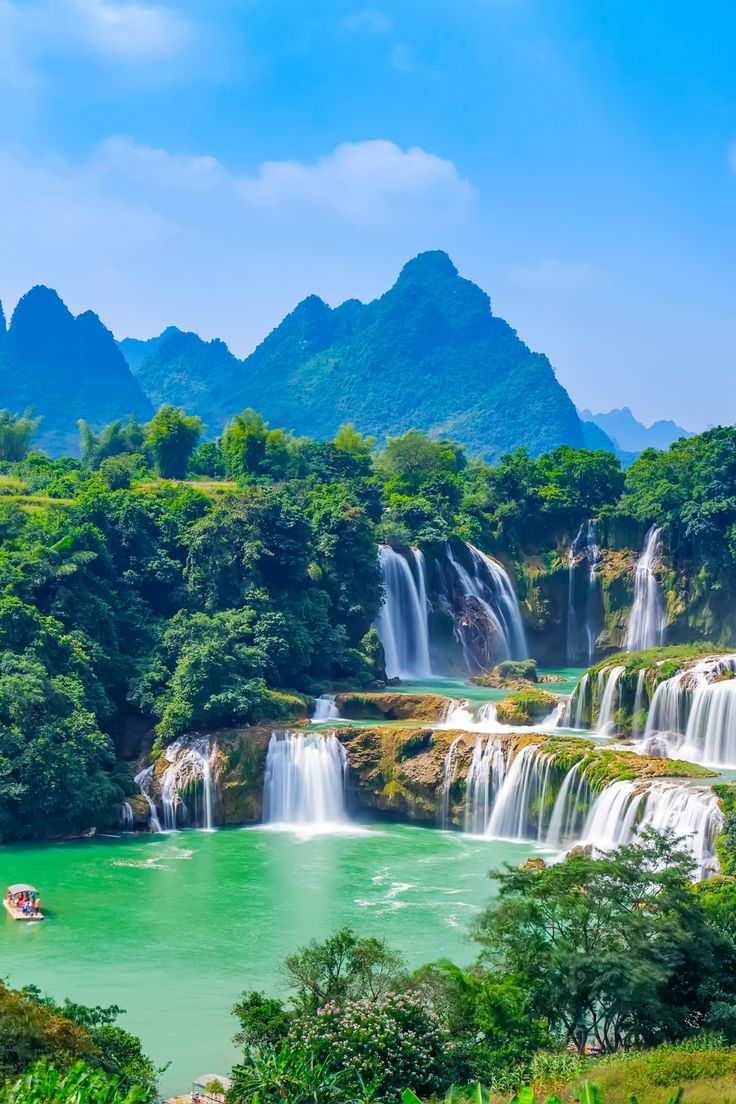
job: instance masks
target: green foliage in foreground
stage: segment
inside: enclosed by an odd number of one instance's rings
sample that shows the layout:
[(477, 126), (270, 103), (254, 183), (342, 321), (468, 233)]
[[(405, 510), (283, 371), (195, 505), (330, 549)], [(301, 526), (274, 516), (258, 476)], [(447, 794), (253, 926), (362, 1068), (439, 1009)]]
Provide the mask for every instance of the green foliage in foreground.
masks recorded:
[(0, 1090), (0, 1104), (136, 1104), (144, 1098), (142, 1092), (136, 1087), (125, 1089), (116, 1076), (109, 1077), (101, 1070), (92, 1068), (83, 1062), (77, 1063), (65, 1074), (42, 1060), (32, 1067), (17, 1081)]

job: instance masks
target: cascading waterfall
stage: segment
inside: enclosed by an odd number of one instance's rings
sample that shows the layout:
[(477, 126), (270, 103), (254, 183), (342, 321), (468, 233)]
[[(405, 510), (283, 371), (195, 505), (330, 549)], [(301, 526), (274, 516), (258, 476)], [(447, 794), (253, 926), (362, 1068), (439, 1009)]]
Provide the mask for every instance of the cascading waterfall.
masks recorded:
[(647, 534), (643, 552), (637, 563), (634, 587), (634, 600), (630, 614), (625, 644), (626, 650), (632, 652), (660, 646), (664, 643), (666, 627), (666, 613), (660, 586), (653, 568), (660, 550), (662, 528), (652, 526)]
[(458, 736), (452, 741), (445, 758), (441, 788), (438, 821), (440, 828), (446, 828), (449, 823), (450, 800), (451, 788), (455, 780), (458, 752), (463, 736)]
[(264, 824), (287, 825), (320, 830), (346, 822), (345, 799), (347, 764), (345, 752), (334, 733), (311, 733), (304, 735), (288, 732), (273, 732), (269, 743), (264, 780)]
[[(463, 650), (466, 666), (471, 673), (489, 668), (501, 660), (508, 658), (522, 659), (528, 654), (519, 605), (508, 575), (501, 565), (491, 559), (471, 544), (465, 544), (471, 559), (472, 571), (468, 570), (453, 554), (452, 548), (449, 543), (446, 547), (447, 561), (454, 579), (453, 586), (459, 598), (459, 606), (451, 600), (449, 604), (454, 616), (457, 635)], [(481, 615), (481, 626), (479, 631), (477, 618), (473, 615), (477, 610)]]
[(340, 714), (336, 704), (336, 695), (324, 694), (315, 700), (315, 705), (311, 720), (313, 724), (323, 723), (335, 720), (340, 718)]
[[(450, 730), (457, 729), (470, 732), (493, 733), (509, 733), (518, 732), (521, 726), (517, 724), (507, 724), (499, 721), (497, 717), (497, 706), (493, 701), (476, 705), (465, 699), (449, 705), (443, 720), (437, 727)], [(530, 726), (537, 732), (555, 729), (560, 723), (562, 707), (557, 703), (547, 716)]]
[(582, 759), (570, 769), (565, 776), (555, 801), (545, 840), (548, 847), (561, 848), (563, 841), (575, 839), (579, 833), (583, 806), (587, 810), (590, 802), (590, 789), (584, 771), (584, 765)]
[(617, 666), (599, 673), (599, 681), (601, 675), (605, 675), (605, 682), (597, 718), (596, 729), (601, 733), (607, 734), (615, 728), (615, 714), (621, 705), (621, 696), (620, 679), (626, 669), (622, 666)]
[(122, 833), (129, 833), (133, 831), (134, 823), (134, 815), (132, 807), (128, 801), (124, 800), (122, 804), (119, 822)]
[(414, 573), (406, 558), (387, 545), (380, 545), (379, 557), (385, 594), (384, 602), (375, 624), (384, 649), (388, 678), (415, 679), (432, 677), (429, 640), (428, 607), (426, 588), (426, 567), (423, 555), (417, 548), (412, 550)]
[(693, 855), (697, 868), (697, 877), (702, 878), (716, 871), (715, 840), (722, 827), (722, 818), (715, 794), (709, 789), (663, 781), (648, 782), (618, 781), (604, 788), (592, 804), (583, 832), (582, 841), (600, 851), (611, 850), (630, 842), (645, 828), (673, 829)]
[(464, 828), (466, 832), (478, 835), (487, 834), (490, 814), (496, 798), (504, 783), (506, 772), (506, 762), (502, 744), (498, 740), (490, 739), (484, 744), (479, 738), (474, 747), (473, 754), (466, 779), (466, 794)]
[(490, 837), (510, 840), (537, 839), (540, 843), (544, 838), (544, 814), (553, 761), (551, 756), (541, 753), (537, 747), (529, 745), (520, 750), (515, 756), (500, 788), (493, 806), (485, 834)]
[(163, 831), (160, 821), (155, 803), (151, 795), (154, 783), (154, 765), (150, 766), (142, 770), (134, 777), (134, 781), (138, 787), (148, 807), (149, 815), (149, 831), (156, 833)]
[[(600, 550), (597, 544), (596, 522), (591, 519), (582, 524), (570, 547), (568, 575), (567, 659), (571, 663), (584, 659), (589, 667), (595, 660), (596, 642), (599, 629), (596, 604), (597, 590), (597, 568), (600, 558)], [(575, 587), (576, 573), (582, 565), (586, 570), (586, 593), (582, 626), (578, 616), (575, 603)], [(582, 556), (583, 564), (579, 564)]]
[(681, 758), (711, 767), (736, 768), (736, 654), (704, 658), (685, 670), (658, 685), (652, 698), (643, 739), (643, 746), (663, 745), (667, 751)]
[[(159, 782), (165, 830), (176, 830), (179, 823), (208, 830), (213, 830), (213, 812), (216, 800), (216, 792), (213, 770), (217, 747), (208, 737), (197, 737), (192, 740), (182, 739), (175, 741), (164, 750), (164, 756), (168, 764), (160, 777)], [(183, 794), (187, 796), (189, 803), (185, 802)]]
[(633, 712), (632, 739), (636, 739), (641, 734), (642, 730), (640, 726), (640, 716), (645, 707), (646, 672), (646, 668), (641, 668), (638, 673), (635, 692)]
[(568, 700), (558, 722), (560, 727), (582, 730), (586, 727), (586, 709), (589, 702), (590, 688), (590, 676), (587, 671), (583, 676)]

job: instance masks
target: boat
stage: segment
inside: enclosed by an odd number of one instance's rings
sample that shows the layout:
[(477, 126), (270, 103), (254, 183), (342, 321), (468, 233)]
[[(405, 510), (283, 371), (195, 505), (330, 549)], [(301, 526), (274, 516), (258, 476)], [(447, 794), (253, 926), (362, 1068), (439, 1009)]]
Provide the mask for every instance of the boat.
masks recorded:
[[(8, 887), (7, 895), (3, 900), (3, 904), (6, 910), (14, 920), (29, 921), (37, 921), (45, 918), (43, 913), (35, 905), (40, 899), (40, 894), (34, 886), (22, 882)], [(26, 902), (30, 902), (32, 906), (30, 911), (26, 911)]]

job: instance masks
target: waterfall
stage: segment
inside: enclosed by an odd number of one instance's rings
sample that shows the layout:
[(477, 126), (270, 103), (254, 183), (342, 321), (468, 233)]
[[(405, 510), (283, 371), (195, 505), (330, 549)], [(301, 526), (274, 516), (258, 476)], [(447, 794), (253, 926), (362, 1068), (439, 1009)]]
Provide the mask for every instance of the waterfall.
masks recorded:
[(345, 752), (334, 733), (312, 733), (301, 735), (289, 732), (281, 733), (273, 732), (269, 743), (264, 782), (264, 823), (290, 825), (320, 829), (339, 824), (346, 820), (345, 795), (347, 764)]
[(713, 767), (736, 768), (736, 661), (735, 655), (707, 657), (658, 685), (652, 698), (643, 739), (644, 745), (649, 746), (655, 741), (666, 744), (667, 751), (681, 758)]
[(496, 797), (485, 834), (493, 838), (520, 840), (532, 838), (542, 841), (545, 806), (553, 761), (551, 757), (540, 752), (536, 746), (528, 745), (520, 750), (514, 758)]
[[(596, 522), (591, 519), (582, 525), (571, 545), (569, 554), (568, 581), (567, 652), (568, 661), (572, 664), (583, 658), (589, 667), (594, 663), (598, 630), (596, 602), (597, 592), (597, 568), (600, 558), (600, 551), (597, 543)], [(581, 628), (575, 607), (575, 577), (581, 556), (587, 568), (586, 593), (584, 619)]]
[(580, 816), (580, 806), (584, 796), (589, 804), (589, 788), (584, 772), (582, 759), (568, 771), (564, 778), (554, 805), (545, 841), (548, 847), (559, 848), (563, 842), (576, 838)]
[(604, 788), (592, 804), (583, 832), (583, 841), (598, 850), (610, 850), (632, 841), (639, 832), (648, 827), (656, 829), (673, 829), (690, 851), (697, 865), (697, 877), (702, 878), (716, 870), (715, 839), (722, 827), (722, 819), (716, 796), (712, 790), (665, 781), (650, 782), (618, 781)]
[(449, 821), (451, 788), (455, 779), (458, 750), (463, 738), (459, 736), (453, 740), (448, 749), (445, 759), (441, 787), (441, 792), (438, 819), (439, 827), (444, 828), (448, 827)]
[(134, 780), (146, 802), (149, 812), (149, 831), (157, 833), (163, 831), (158, 815), (155, 803), (152, 798), (151, 792), (154, 782), (154, 766), (152, 765), (143, 769), (135, 776)]
[(122, 833), (129, 833), (133, 831), (134, 823), (134, 815), (132, 807), (128, 801), (124, 800), (122, 804), (119, 820)]
[(449, 604), (454, 617), (456, 630), (468, 670), (472, 672), (489, 669), (501, 660), (508, 658), (522, 659), (528, 654), (519, 605), (509, 577), (503, 567), (470, 544), (465, 544), (471, 559), (471, 572), (455, 558), (450, 543), (446, 547), (446, 556), (451, 576), (450, 585), (453, 592)]
[(666, 624), (666, 613), (660, 587), (654, 571), (654, 565), (660, 550), (662, 529), (652, 525), (647, 535), (643, 552), (637, 563), (634, 587), (634, 600), (630, 614), (625, 644), (626, 650), (632, 652), (660, 646), (664, 643)]
[(604, 734), (610, 733), (615, 727), (615, 714), (621, 705), (620, 680), (625, 670), (624, 666), (617, 666), (605, 671), (605, 686), (600, 704), (596, 725), (597, 731)]
[(470, 701), (464, 700), (449, 705), (443, 721), (436, 727), (449, 730), (458, 729), (469, 732), (494, 733), (516, 733), (521, 728), (537, 731), (555, 729), (560, 724), (561, 706), (556, 703), (548, 715), (529, 725), (511, 724), (500, 722), (497, 718), (497, 705), (491, 701), (474, 706)]
[(586, 728), (585, 712), (590, 690), (590, 675), (586, 671), (570, 696), (560, 716), (558, 726), (580, 730)]
[(313, 714), (310, 721), (314, 724), (323, 723), (341, 718), (336, 703), (336, 695), (324, 694), (316, 699)]
[(646, 668), (641, 668), (638, 673), (636, 684), (633, 710), (632, 739), (635, 739), (640, 733), (639, 717), (644, 707), (645, 684)]
[(420, 679), (431, 677), (432, 673), (429, 646), (428, 607), (426, 591), (426, 567), (423, 555), (418, 549), (412, 549), (412, 555), (415, 569), (413, 573), (407, 559), (385, 544), (379, 547), (379, 558), (385, 594), (384, 602), (375, 624), (385, 653), (386, 673), (389, 678)]
[(506, 763), (503, 747), (498, 740), (489, 739), (484, 746), (479, 738), (475, 745), (471, 762), (466, 779), (466, 794), (464, 831), (478, 835), (486, 834), (491, 810), (495, 799), (504, 783), (506, 771)]
[[(168, 764), (161, 775), (159, 781), (164, 822), (164, 830), (176, 830), (178, 823), (213, 830), (213, 811), (216, 799), (216, 792), (212, 769), (217, 749), (216, 743), (210, 743), (209, 737), (197, 737), (191, 740), (179, 739), (164, 749), (164, 757)], [(182, 795), (186, 795), (194, 808), (189, 808)]]

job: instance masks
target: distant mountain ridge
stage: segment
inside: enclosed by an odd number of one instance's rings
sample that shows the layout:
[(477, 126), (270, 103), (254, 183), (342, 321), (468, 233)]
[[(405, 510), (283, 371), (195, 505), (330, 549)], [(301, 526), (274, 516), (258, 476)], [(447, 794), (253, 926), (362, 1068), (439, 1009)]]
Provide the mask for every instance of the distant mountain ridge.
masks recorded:
[(222, 342), (204, 342), (196, 335), (170, 329), (146, 344), (126, 338), (120, 345), (141, 387), (154, 402), (177, 402), (203, 417), (213, 435), (221, 430), (228, 417), (249, 405), (263, 414), (272, 424), (320, 438), (332, 437), (342, 423), (352, 420), (362, 431), (383, 437), (414, 427), (464, 442), (471, 451), (492, 458), (521, 445), (535, 455), (564, 443), (583, 448), (587, 434), (571, 399), (557, 379), (546, 355), (532, 352), (504, 320), (493, 315), (488, 294), (461, 276), (446, 253), (434, 251), (421, 254), (406, 264), (392, 288), (373, 302), (348, 301), (333, 309), (313, 294), (301, 302), (244, 361), (238, 361)]
[(78, 452), (77, 420), (83, 418), (97, 425), (134, 413), (140, 420), (152, 416), (153, 407), (134, 377), (112, 334), (92, 311), (74, 317), (54, 290), (40, 285), (33, 288), (20, 299), (6, 328), (4, 315), (0, 307), (0, 407), (19, 413), (29, 408), (44, 416), (37, 444), (53, 454)]
[(695, 434), (681, 427), (671, 420), (657, 420), (648, 427), (638, 421), (628, 407), (621, 407), (605, 413), (594, 414), (586, 409), (579, 411), (581, 418), (594, 424), (606, 433), (623, 452), (639, 454), (647, 448), (666, 450), (675, 441), (683, 437), (691, 437)]

